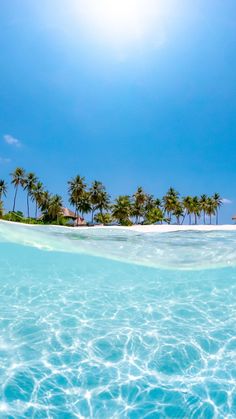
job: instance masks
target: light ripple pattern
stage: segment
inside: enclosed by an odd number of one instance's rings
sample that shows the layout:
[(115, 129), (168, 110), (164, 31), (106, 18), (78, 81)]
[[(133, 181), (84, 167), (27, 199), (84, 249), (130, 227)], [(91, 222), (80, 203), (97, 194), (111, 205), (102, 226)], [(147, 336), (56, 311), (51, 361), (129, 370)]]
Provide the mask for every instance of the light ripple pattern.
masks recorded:
[[(236, 418), (236, 269), (233, 262), (236, 245), (236, 233), (201, 233), (185, 232), (157, 235), (142, 235), (90, 230), (71, 234), (62, 229), (23, 229), (12, 226), (8, 236), (4, 225), (0, 238), (0, 418), (181, 418)], [(206, 250), (208, 258), (205, 266), (200, 256)], [(220, 253), (229, 259), (217, 261)], [(80, 251), (71, 248), (79, 242)], [(55, 236), (58, 241), (58, 248), (54, 248)], [(159, 256), (155, 264), (155, 247)], [(69, 243), (67, 251), (63, 250), (65, 243)], [(93, 250), (98, 242), (99, 251)], [(142, 260), (138, 264), (138, 254)], [(120, 249), (121, 242), (125, 248)]]

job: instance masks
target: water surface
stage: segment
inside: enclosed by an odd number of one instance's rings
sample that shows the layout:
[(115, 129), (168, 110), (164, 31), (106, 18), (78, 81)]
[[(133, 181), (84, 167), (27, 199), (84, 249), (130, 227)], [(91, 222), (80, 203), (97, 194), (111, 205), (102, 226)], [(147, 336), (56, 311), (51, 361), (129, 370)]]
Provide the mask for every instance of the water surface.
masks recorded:
[(124, 230), (68, 230), (61, 228), (39, 227), (31, 228), (0, 223), (0, 417), (9, 418), (224, 418), (236, 418), (236, 232), (186, 232), (158, 234), (142, 234)]

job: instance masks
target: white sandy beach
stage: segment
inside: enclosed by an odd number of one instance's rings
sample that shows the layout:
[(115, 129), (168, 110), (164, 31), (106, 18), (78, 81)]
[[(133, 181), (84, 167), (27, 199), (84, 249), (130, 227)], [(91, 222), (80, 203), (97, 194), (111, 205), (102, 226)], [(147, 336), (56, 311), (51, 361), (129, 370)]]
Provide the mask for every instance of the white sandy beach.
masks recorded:
[(76, 231), (87, 229), (106, 229), (123, 230), (127, 230), (134, 231), (142, 233), (165, 233), (177, 231), (207, 231), (205, 232), (214, 231), (236, 231), (236, 224), (209, 225), (169, 225), (165, 224), (161, 225), (135, 225), (127, 227), (121, 226), (105, 226), (99, 225), (91, 227), (84, 226), (82, 227), (67, 227), (55, 225), (30, 224), (19, 223), (2, 220), (0, 219), (0, 223), (5, 223), (9, 225), (14, 225), (23, 226), (31, 228), (35, 228), (39, 227), (41, 228), (45, 227), (60, 228), (72, 229)]
[(140, 232), (153, 233), (151, 232), (161, 233), (177, 231), (231, 231), (236, 231), (236, 225), (135, 225), (131, 227), (127, 227), (131, 230)]

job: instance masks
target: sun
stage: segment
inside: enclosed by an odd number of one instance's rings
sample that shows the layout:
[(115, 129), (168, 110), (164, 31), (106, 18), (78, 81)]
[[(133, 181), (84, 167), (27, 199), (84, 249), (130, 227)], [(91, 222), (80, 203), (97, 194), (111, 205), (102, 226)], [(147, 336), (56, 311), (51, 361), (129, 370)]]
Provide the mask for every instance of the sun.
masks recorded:
[(145, 34), (149, 28), (152, 17), (152, 0), (147, 1), (141, 0), (87, 0), (83, 2), (78, 3), (77, 11), (86, 27), (92, 34), (98, 38), (102, 38), (109, 42), (126, 42), (141, 39)]
[(97, 5), (92, 12), (94, 21), (95, 19), (100, 26), (101, 30), (102, 28), (112, 35), (119, 36), (133, 36), (135, 37), (139, 35), (142, 28), (142, 22), (141, 15), (140, 2), (132, 0), (101, 0)]

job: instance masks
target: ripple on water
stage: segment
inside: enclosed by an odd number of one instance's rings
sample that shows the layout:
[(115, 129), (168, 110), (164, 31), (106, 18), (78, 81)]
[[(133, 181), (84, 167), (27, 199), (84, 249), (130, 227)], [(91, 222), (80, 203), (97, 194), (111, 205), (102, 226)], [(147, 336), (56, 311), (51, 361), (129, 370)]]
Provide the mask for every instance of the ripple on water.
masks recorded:
[(51, 417), (70, 418), (80, 417), (149, 418), (212, 418), (234, 418), (236, 414), (236, 268), (208, 270), (173, 270), (153, 269), (77, 254), (46, 252), (27, 247), (3, 243), (0, 247), (0, 401), (0, 417), (29, 418)]

